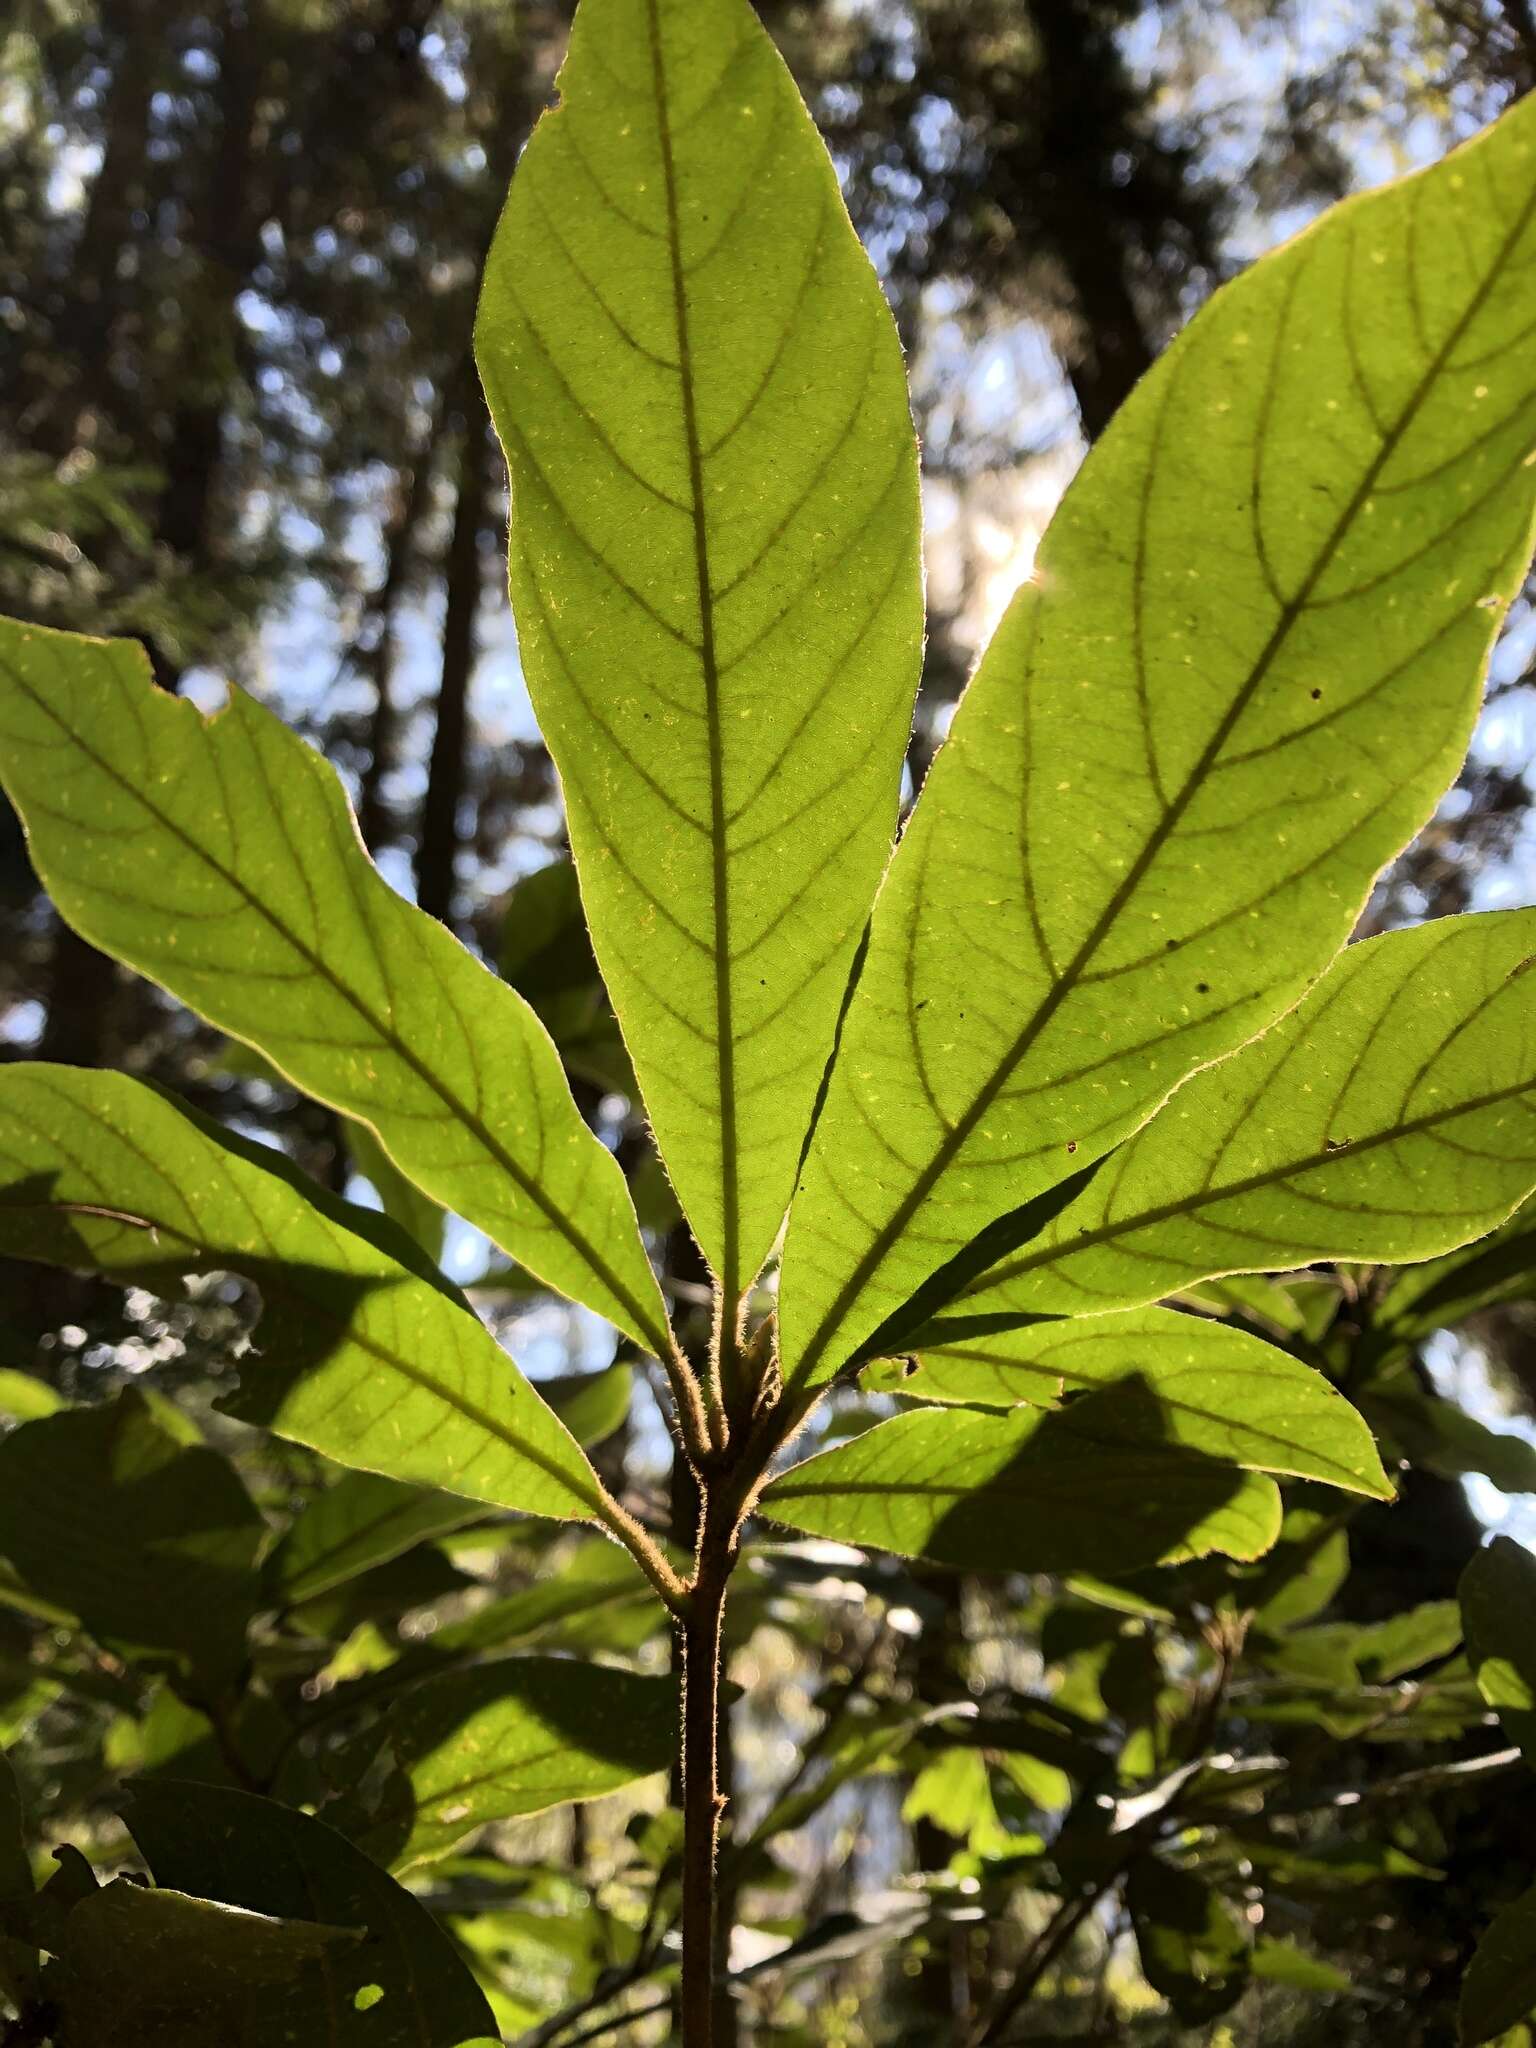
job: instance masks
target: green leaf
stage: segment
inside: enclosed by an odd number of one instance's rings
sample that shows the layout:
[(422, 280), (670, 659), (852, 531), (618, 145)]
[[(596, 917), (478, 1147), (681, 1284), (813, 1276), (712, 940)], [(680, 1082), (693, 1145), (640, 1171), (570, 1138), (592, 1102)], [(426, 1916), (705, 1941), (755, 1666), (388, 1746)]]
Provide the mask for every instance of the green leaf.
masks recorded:
[(1383, 1386), (1370, 1387), (1361, 1396), (1361, 1407), (1377, 1433), (1390, 1439), (1412, 1464), (1450, 1479), (1480, 1473), (1506, 1494), (1536, 1493), (1536, 1446), (1513, 1432), (1495, 1430), (1452, 1401), (1427, 1393), (1404, 1373)]
[(1460, 2048), (1477, 2048), (1536, 2012), (1536, 1890), (1534, 1886), (1498, 1911), (1484, 1935), (1463, 1980), (1459, 2009)]
[(1188, 2025), (1203, 2025), (1231, 2008), (1246, 1990), (1251, 1964), (1252, 1934), (1237, 1908), (1198, 1876), (1175, 1868), (1160, 1859), (1145, 1857), (1133, 1867), (1126, 1885), (1126, 1901), (1134, 1928), (1143, 1972), (1149, 1984), (1168, 1999), (1178, 2017)]
[(673, 1183), (701, 1245), (734, 1300), (767, 1254), (786, 1208), (852, 963), (889, 845), (921, 651), (917, 460), (895, 328), (842, 205), (834, 170), (780, 58), (745, 0), (583, 0), (559, 82), (560, 108), (542, 119), (521, 161), (487, 267), (477, 330), (477, 357), (512, 478), (511, 589), (529, 690), (564, 786), (570, 834), (596, 949)]
[(1363, 1676), (1373, 1683), (1385, 1683), (1429, 1663), (1439, 1661), (1460, 1648), (1463, 1637), (1462, 1615), (1456, 1600), (1425, 1602), (1362, 1630), (1356, 1639), (1354, 1658)]
[(443, 1856), (466, 1834), (491, 1821), (534, 1813), (562, 1803), (596, 1798), (669, 1766), (677, 1740), (677, 1691), (675, 1681), (567, 1659), (522, 1656), (426, 1679), (392, 1704), (387, 1723), (389, 1745), (399, 1769), (386, 1785), (379, 1814), (359, 1836), (375, 1859), (398, 1870)]
[(56, 1391), (32, 1374), (13, 1369), (0, 1369), (0, 1412), (18, 1422), (37, 1420), (59, 1412), (68, 1405)]
[(1252, 1975), (1299, 1990), (1325, 1994), (1351, 1994), (1355, 1981), (1344, 1971), (1290, 1942), (1264, 1938), (1255, 1944), (1251, 1962)]
[(558, 1376), (541, 1381), (540, 1390), (578, 1442), (585, 1447), (600, 1443), (621, 1427), (628, 1415), (633, 1391), (633, 1368), (622, 1361), (601, 1371)]
[(171, 1658), (218, 1684), (230, 1682), (244, 1655), (246, 1628), (256, 1605), (255, 1560), (266, 1526), (229, 1462), (212, 1450), (180, 1444), (157, 1424), (139, 1393), (131, 1389), (109, 1404), (70, 1410), (24, 1425), (0, 1440), (0, 1551), (37, 1593), (68, 1608), (98, 1638), (128, 1655)]
[(1437, 1259), (1413, 1266), (1396, 1276), (1375, 1311), (1375, 1324), (1407, 1343), (1465, 1320), (1470, 1316), (1507, 1300), (1529, 1298), (1536, 1290), (1536, 1204), (1527, 1201), (1494, 1233)]
[(562, 859), (520, 878), (507, 900), (502, 926), (500, 966), (505, 979), (528, 1001), (555, 1042), (567, 1070), (605, 1089), (633, 1098), (638, 1086), (598, 967), (585, 919), (574, 863)]
[(771, 1483), (761, 1501), (764, 1516), (808, 1533), (975, 1571), (1116, 1571), (1219, 1551), (1238, 1558), (1256, 1557), (1274, 1541), (1281, 1519), (1275, 1482), (1180, 1447), (1172, 1440), (1155, 1392), (1133, 1378), (1055, 1412), (910, 1412), (792, 1468)]
[(413, 1184), (392, 1162), (372, 1128), (353, 1118), (342, 1119), (346, 1146), (354, 1168), (371, 1183), (385, 1213), (415, 1241), (435, 1264), (441, 1260), (446, 1219), (442, 1208)]
[(1313, 1478), (1379, 1498), (1393, 1497), (1368, 1429), (1354, 1409), (1319, 1373), (1254, 1336), (1199, 1317), (1157, 1308), (1125, 1314), (1037, 1323), (989, 1337), (923, 1349), (915, 1371), (870, 1369), (864, 1379), (916, 1400), (1002, 1408), (1055, 1405), (1057, 1396), (1139, 1377), (1154, 1393), (1171, 1442), (1250, 1469)]
[(556, 1567), (526, 1589), (498, 1600), (459, 1621), (445, 1623), (430, 1639), (431, 1650), (442, 1655), (475, 1653), (505, 1648), (516, 1642), (533, 1639), (557, 1641), (563, 1647), (580, 1647), (570, 1642), (561, 1625), (573, 1623), (580, 1634), (590, 1624), (595, 1647), (622, 1648), (630, 1646), (617, 1640), (612, 1610), (618, 1605), (635, 1610), (647, 1635), (665, 1618), (656, 1597), (628, 1552), (601, 1538), (587, 1539), (573, 1556), (563, 1555)]
[(1523, 970), (1536, 954), (1536, 911), (1514, 911), (1448, 919), (1351, 946), (1295, 1012), (1237, 1055), (1190, 1080), (1159, 1115), (1088, 1177), (1086, 1185), (1020, 1251), (983, 1271), (944, 1311), (957, 1326), (1043, 1313), (1077, 1315), (1139, 1305), (1217, 1274), (1298, 1266), (1323, 1259), (1411, 1260), (1444, 1251), (1493, 1227), (1528, 1193), (1536, 1173), (1536, 1009)]
[(415, 1898), (325, 1823), (250, 1794), (208, 1787), (158, 1782), (136, 1786), (125, 1818), (158, 1884), (277, 1918), (316, 1921), (330, 1927), (364, 1930), (364, 1939), (321, 1962), (322, 1983), (254, 1996), (248, 2021), (251, 2048), (273, 2041), (309, 2042), (322, 2015), (328, 2048), (482, 2048), (496, 2033), (489, 2005), (443, 1931)]
[(34, 863), (62, 916), (93, 943), (156, 981), (222, 1029), (254, 1046), (294, 1085), (373, 1128), (395, 1166), (436, 1201), (468, 1219), (539, 1276), (665, 1355), (666, 1315), (618, 1165), (579, 1116), (552, 1044), (526, 1005), (433, 920), (393, 893), (367, 859), (334, 769), (244, 692), (213, 717), (153, 686), (143, 648), (0, 621), (0, 780), (23, 818)]
[(463, 1496), (422, 1490), (366, 1471), (345, 1474), (319, 1494), (303, 1510), (265, 1565), (265, 1583), (269, 1598), (288, 1609), (327, 1592), (379, 1564), (399, 1556), (419, 1542), (454, 1531), (477, 1519), (482, 1511)]
[(205, 2048), (210, 2041), (247, 2042), (249, 2008), (273, 1987), (291, 1987), (320, 2002), (326, 1979), (321, 1964), (340, 1948), (357, 1942), (359, 1933), (297, 1919), (279, 1919), (168, 1890), (150, 1889), (120, 1877), (78, 1902), (64, 1923), (57, 1990), (64, 2048), (92, 2048), (107, 2041), (115, 2048)]
[(1376, 872), (1421, 828), (1460, 764), (1476, 712), (1483, 665), (1529, 557), (1536, 472), (1529, 462), (1536, 411), (1526, 343), (1536, 311), (1536, 105), (1522, 105), (1440, 167), (1334, 210), (1218, 293), (1143, 380), (1082, 466), (963, 701), (887, 877), (789, 1228), (780, 1297), (787, 1377), (801, 1386), (821, 1382), (984, 1230), (1128, 1137), (1189, 1072), (1233, 1050), (1286, 1012), (1349, 936)]
[(428, 1270), (417, 1249), (382, 1219), (330, 1197), (270, 1149), (240, 1140), (144, 1085), (119, 1075), (21, 1063), (0, 1071), (0, 1249), (172, 1292), (187, 1271), (235, 1270), (261, 1290), (264, 1310), (255, 1356), (244, 1359), (234, 1412), (346, 1464), (444, 1488), (493, 1505), (561, 1518), (602, 1520), (604, 1495), (577, 1445), (476, 1318)]
[(1507, 1733), (1536, 1765), (1536, 1557), (1509, 1537), (1497, 1536), (1468, 1563), (1459, 1590), (1468, 1651), (1481, 1696), (1496, 1710)]

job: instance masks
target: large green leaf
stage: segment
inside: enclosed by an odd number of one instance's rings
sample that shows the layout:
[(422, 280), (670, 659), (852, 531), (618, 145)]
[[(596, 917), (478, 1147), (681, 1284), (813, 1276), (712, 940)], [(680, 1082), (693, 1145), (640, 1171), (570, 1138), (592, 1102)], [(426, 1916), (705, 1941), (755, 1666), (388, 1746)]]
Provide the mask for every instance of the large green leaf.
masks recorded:
[(331, 2048), (486, 2048), (498, 2036), (488, 2004), (445, 1933), (413, 1896), (325, 1823), (247, 1793), (163, 1781), (137, 1785), (125, 1818), (158, 1884), (257, 1913), (363, 1932), (365, 1938), (319, 1960), (312, 1979), (252, 1996), (245, 2037), (235, 2037), (239, 2048), (266, 2048), (269, 2042), (324, 2042)]
[(1499, 1910), (1484, 1935), (1463, 1980), (1459, 2010), (1459, 2037), (1462, 2048), (1480, 2048), (1536, 2012), (1536, 1889), (1535, 1885)]
[(951, 1301), (944, 1320), (1090, 1313), (1148, 1302), (1211, 1275), (1299, 1266), (1322, 1259), (1413, 1260), (1465, 1243), (1500, 1222), (1536, 1180), (1536, 986), (1522, 972), (1536, 952), (1536, 911), (1449, 919), (1351, 947), (1296, 1011), (1240, 1054), (1189, 1081), (1160, 1114), (1089, 1177), (1086, 1186), (1020, 1250), (984, 1271)]
[[(0, 1071), (0, 1250), (170, 1291), (190, 1271), (234, 1270), (258, 1286), (265, 1307), (254, 1356), (243, 1360), (236, 1412), (345, 1464), (555, 1518), (600, 1520), (605, 1496), (578, 1446), (478, 1320), (435, 1277), (412, 1242), (380, 1218), (330, 1197), (271, 1150), (237, 1139), (147, 1086), (123, 1076), (24, 1063)], [(29, 1428), (59, 1428), (68, 1415)]]
[(443, 1856), (466, 1834), (490, 1821), (541, 1811), (558, 1804), (595, 1798), (668, 1767), (678, 1738), (676, 1682), (564, 1658), (518, 1656), (426, 1679), (390, 1706), (387, 1742), (399, 1769), (385, 1784), (379, 1812), (360, 1833), (361, 1842), (377, 1860), (398, 1869)]
[(479, 363), (512, 478), (511, 586), (528, 686), (564, 785), (571, 837), (595, 945), (669, 1170), (701, 1245), (733, 1298), (763, 1259), (782, 1219), (859, 938), (889, 845), (919, 660), (921, 625), (916, 454), (894, 327), (843, 208), (833, 168), (789, 77), (746, 0), (582, 0), (560, 82), (561, 106), (542, 120), (520, 164), (488, 265), (477, 332)]
[(246, 1628), (257, 1603), (256, 1557), (266, 1525), (228, 1461), (210, 1449), (181, 1442), (161, 1427), (138, 1392), (131, 1389), (109, 1404), (65, 1411), (27, 1424), (0, 1439), (0, 1550), (32, 1590), (70, 1610), (90, 1632), (124, 1654), (163, 1657), (182, 1664), (215, 1686), (228, 1685), (244, 1656)]
[(788, 1470), (767, 1488), (760, 1507), (766, 1517), (812, 1534), (971, 1570), (1081, 1571), (1110, 1573), (1217, 1551), (1242, 1559), (1260, 1555), (1278, 1535), (1281, 1509), (1274, 1481), (1180, 1446), (1153, 1390), (1130, 1379), (1055, 1412), (1019, 1409), (1005, 1415), (945, 1411), (909, 1412)]
[(978, 1233), (1125, 1138), (1192, 1069), (1230, 1052), (1287, 1010), (1345, 941), (1376, 872), (1421, 826), (1458, 767), (1475, 714), (1484, 659), (1530, 554), (1536, 394), (1527, 340), (1536, 314), (1536, 103), (1528, 103), (1435, 170), (1344, 205), (1220, 292), (1145, 379), (1083, 465), (965, 698), (881, 892), (865, 961), (790, 1224), (781, 1291), (786, 1373), (806, 1386), (826, 1377)]
[(1536, 1556), (1508, 1537), (1496, 1536), (1490, 1545), (1476, 1553), (1465, 1570), (1459, 1590), (1467, 1647), (1480, 1692), (1497, 1713), (1508, 1735), (1521, 1746), (1528, 1760), (1536, 1766)]
[(1171, 1441), (1248, 1468), (1316, 1479), (1383, 1499), (1393, 1496), (1367, 1426), (1348, 1402), (1316, 1371), (1257, 1338), (1203, 1318), (1154, 1308), (1124, 1314), (1036, 1323), (997, 1335), (923, 1349), (914, 1369), (872, 1367), (865, 1378), (916, 1400), (1010, 1409), (1021, 1403), (1053, 1407), (1060, 1393), (1106, 1386), (1138, 1376), (1154, 1392)]
[(62, 915), (92, 942), (152, 978), (230, 1034), (253, 1045), (298, 1087), (375, 1129), (386, 1153), (415, 1184), (478, 1226), (538, 1275), (665, 1355), (666, 1316), (617, 1163), (581, 1120), (549, 1038), (527, 1005), (436, 923), (390, 890), (366, 857), (337, 775), (324, 759), (242, 691), (212, 718), (154, 686), (142, 648), (0, 621), (0, 780), (23, 818), (34, 863)]

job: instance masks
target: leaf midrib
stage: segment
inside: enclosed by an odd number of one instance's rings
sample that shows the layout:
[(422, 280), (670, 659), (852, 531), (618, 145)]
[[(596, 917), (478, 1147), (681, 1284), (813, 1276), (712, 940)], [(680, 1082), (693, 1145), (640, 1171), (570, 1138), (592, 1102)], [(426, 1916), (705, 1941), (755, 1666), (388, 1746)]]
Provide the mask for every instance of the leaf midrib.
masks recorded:
[(1174, 830), (1278, 656), (1387, 464), (1421, 409), (1466, 330), (1484, 304), (1536, 210), (1536, 192), (1533, 188), (1465, 309), (1447, 333), (1326, 538), (1311, 569), (1281, 610), (1269, 637), (1213, 733), (1081, 945), (970, 1106), (952, 1126), (887, 1223), (879, 1231), (816, 1326), (788, 1381), (798, 1386), (806, 1380), (854, 1303), (1017, 1068), (1078, 984), (1085, 969)]
[(693, 358), (668, 95), (657, 0), (646, 0), (653, 91), (662, 166), (683, 428), (689, 478), (689, 509), (700, 620), (699, 660), (704, 691), (710, 794), (710, 834), (716, 1063), (718, 1084), (722, 1196), (720, 1281), (729, 1326), (744, 1285), (741, 1269), (739, 1163), (730, 931), (729, 872), (720, 694), (708, 528), (704, 497), (702, 444), (697, 421)]
[(1358, 1139), (1343, 1140), (1331, 1147), (1229, 1183), (1171, 1201), (1087, 1231), (1067, 1242), (1012, 1260), (979, 1276), (969, 1289), (955, 1297), (951, 1307), (1029, 1272), (1063, 1262), (1080, 1252), (1166, 1221), (1186, 1217), (1206, 1207), (1256, 1192), (1327, 1165), (1332, 1165), (1431, 1130), (1440, 1125), (1536, 1092), (1536, 1083), (1524, 1081), (1429, 1112)]
[[(313, 949), (231, 870), (154, 803), (38, 694), (19, 670), (6, 663), (13, 681), (91, 763), (135, 800), (197, 860), (214, 871), (332, 989), (468, 1131), (630, 1315), (663, 1360), (671, 1348), (655, 1322), (597, 1250), (513, 1158), (482, 1117), (465, 1103), (359, 995), (335, 974), (325, 957)], [(375, 1124), (368, 1125), (387, 1156), (394, 1158)], [(218, 714), (202, 721), (204, 734), (210, 734)]]

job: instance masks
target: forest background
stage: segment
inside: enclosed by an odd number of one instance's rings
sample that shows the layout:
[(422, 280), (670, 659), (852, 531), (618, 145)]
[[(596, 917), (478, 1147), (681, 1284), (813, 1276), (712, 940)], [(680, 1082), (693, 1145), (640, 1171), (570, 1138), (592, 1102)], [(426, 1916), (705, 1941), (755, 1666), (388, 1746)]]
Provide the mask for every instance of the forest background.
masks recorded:
[[(503, 583), (505, 481), (469, 353), (476, 282), (509, 175), (562, 56), (570, 11), (525, 0), (20, 0), (0, 41), (0, 610), (45, 624), (140, 637), (163, 684), (212, 706), (231, 676), (307, 735), (343, 771), (379, 867), (527, 993), (562, 1046), (584, 1109), (629, 1167), (674, 1300), (698, 1291), (696, 1257), (653, 1165), (568, 882), (558, 790), (523, 690)], [(932, 623), (906, 795), (918, 786), (965, 678), (1073, 468), (1145, 367), (1215, 286), (1342, 194), (1436, 157), (1536, 83), (1536, 12), (1528, 0), (1343, 0), (1331, 5), (1185, 0), (774, 0), (762, 10), (825, 134), (906, 343), (922, 449)], [(740, 2007), (766, 2040), (938, 2039), (990, 1964), (962, 1910), (916, 1926), (891, 1886), (908, 1869), (975, 1891), (999, 1813), (938, 1740), (858, 1746), (826, 1697), (934, 1707), (1024, 1679), (1130, 1741), (1179, 1672), (1146, 1668), (1151, 1628), (1030, 1586), (984, 1586), (785, 1547), (776, 1582), (738, 1610), (740, 1796), (761, 1818), (773, 1788), (816, 1791), (736, 1960), (749, 1974), (788, 1932), (807, 1944), (803, 1968), (744, 1979)], [(1340, 1983), (1258, 1980), (1228, 2014), (1191, 2028), (1129, 1979), (1113, 1917), (1086, 1925), (1057, 1994), (1073, 2023), (1168, 2039), (1445, 2042), (1464, 1962), (1492, 1907), (1528, 1882), (1531, 1798), (1496, 1773), (1429, 1810), (1422, 1839), (1382, 1836), (1332, 1899)], [(121, 972), (58, 924), (31, 874), (16, 818), (0, 806), (0, 1055), (116, 1067), (159, 1082), (358, 1200), (392, 1194), (330, 1114), (295, 1096), (156, 989)], [(1355, 1515), (1347, 1563), (1314, 1612), (1362, 1626), (1445, 1607), (1487, 1527), (1536, 1536), (1536, 1317), (1520, 1289), (1420, 1357), (1427, 1432), (1398, 1506)], [(1377, 889), (1366, 930), (1530, 899), (1536, 850), (1536, 623), (1528, 602), (1511, 615), (1468, 768), (1429, 830)], [(1, 1362), (70, 1400), (102, 1400), (128, 1383), (208, 1399), (249, 1316), (239, 1289), (210, 1285), (175, 1306), (27, 1267), (0, 1271)], [(610, 1889), (635, 1836), (634, 1802), (525, 1822), (507, 1836), (530, 1877), (486, 1962), (508, 2038), (586, 2000), (611, 1964)], [(0, 1726), (46, 1827), (101, 1826), (123, 1706), (64, 1684), (24, 1593), (0, 1579)], [(334, 1622), (355, 1660), (414, 1641), (557, 1568), (557, 1540), (521, 1530), (495, 1555), (424, 1541)], [(558, 1378), (614, 1365), (612, 1332), (509, 1271), (472, 1230), (447, 1220), (446, 1264), (530, 1373)], [(689, 1492), (638, 1367), (620, 1358), (601, 1469), (651, 1516), (687, 1536)], [(1384, 1768), (1363, 1737), (1347, 1758), (1325, 1742), (1289, 1755), (1291, 1803), (1334, 1801)], [(1390, 1768), (1434, 1768), (1436, 1731), (1407, 1723)]]

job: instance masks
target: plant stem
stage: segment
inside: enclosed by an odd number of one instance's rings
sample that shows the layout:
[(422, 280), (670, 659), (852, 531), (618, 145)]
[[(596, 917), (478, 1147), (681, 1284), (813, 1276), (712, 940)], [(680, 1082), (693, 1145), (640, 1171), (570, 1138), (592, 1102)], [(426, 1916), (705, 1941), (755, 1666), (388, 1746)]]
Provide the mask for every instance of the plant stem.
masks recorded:
[(726, 1594), (735, 1551), (735, 1517), (722, 1517), (718, 1490), (706, 1489), (698, 1554), (697, 1575), (682, 1628), (683, 1702), (682, 1755), (684, 1837), (683, 1843), (681, 2016), (683, 2048), (713, 2048), (715, 2033), (716, 1858), (723, 1801), (720, 1790), (722, 1639)]

